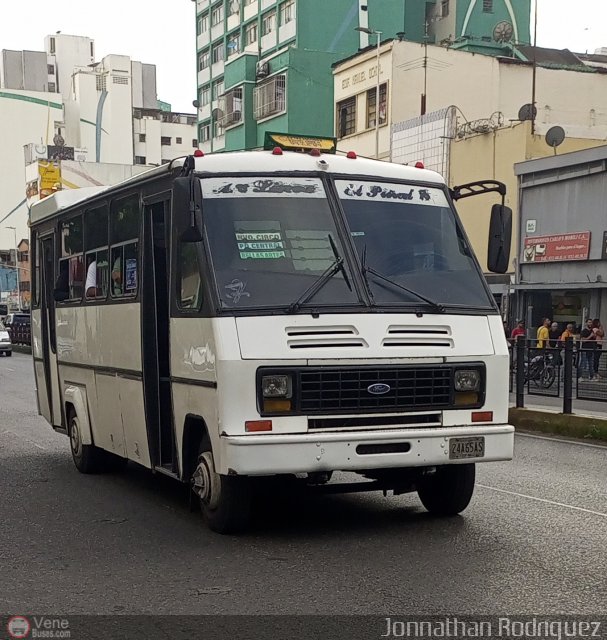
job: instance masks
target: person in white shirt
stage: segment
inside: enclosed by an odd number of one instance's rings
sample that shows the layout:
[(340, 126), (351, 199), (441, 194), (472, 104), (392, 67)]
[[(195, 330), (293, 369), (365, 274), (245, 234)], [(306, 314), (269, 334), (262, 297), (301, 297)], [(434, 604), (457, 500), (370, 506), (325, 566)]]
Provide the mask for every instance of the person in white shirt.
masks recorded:
[(87, 273), (85, 287), (85, 294), (86, 298), (93, 298), (98, 295), (97, 282), (97, 267), (96, 260), (93, 260), (87, 269)]

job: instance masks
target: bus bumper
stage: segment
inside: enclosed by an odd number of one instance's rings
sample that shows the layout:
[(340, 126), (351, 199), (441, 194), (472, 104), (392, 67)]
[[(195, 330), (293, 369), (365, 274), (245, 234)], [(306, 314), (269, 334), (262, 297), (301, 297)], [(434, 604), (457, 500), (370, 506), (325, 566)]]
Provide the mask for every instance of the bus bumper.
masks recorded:
[[(358, 471), (368, 469), (414, 467), (512, 460), (514, 441), (514, 427), (510, 425), (484, 425), (472, 427), (453, 427), (428, 430), (406, 430), (342, 432), (271, 435), (221, 436), (221, 454), (217, 470), (220, 474), (265, 475), (319, 472), (324, 471)], [(484, 437), (484, 456), (451, 460), (449, 455), (451, 439), (477, 437)], [(396, 448), (409, 450), (396, 452), (381, 452), (381, 448), (390, 449), (387, 445), (401, 445)]]

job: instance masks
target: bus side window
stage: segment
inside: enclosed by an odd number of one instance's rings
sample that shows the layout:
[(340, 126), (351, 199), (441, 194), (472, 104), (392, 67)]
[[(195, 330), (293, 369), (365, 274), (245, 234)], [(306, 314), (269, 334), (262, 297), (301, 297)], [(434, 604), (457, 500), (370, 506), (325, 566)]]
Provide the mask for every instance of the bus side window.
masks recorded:
[(131, 297), (137, 295), (138, 285), (138, 244), (140, 217), (139, 195), (136, 194), (118, 201), (113, 205), (110, 217), (110, 241), (111, 245), (110, 258), (110, 270), (111, 296), (116, 297)]
[(202, 284), (199, 251), (197, 243), (186, 243), (180, 242), (177, 247), (177, 265), (178, 269), (177, 278), (177, 297), (178, 307), (183, 310), (192, 311), (196, 311), (200, 309), (202, 298)]
[(109, 280), (108, 243), (108, 207), (105, 203), (97, 207), (86, 211), (84, 221), (86, 261), (86, 275), (85, 296), (87, 300), (97, 300), (105, 298), (107, 295)]
[(78, 301), (82, 299), (85, 276), (83, 264), (83, 224), (82, 215), (79, 215), (61, 224), (61, 256), (59, 260), (59, 266), (57, 284), (64, 288), (65, 296), (65, 301)]

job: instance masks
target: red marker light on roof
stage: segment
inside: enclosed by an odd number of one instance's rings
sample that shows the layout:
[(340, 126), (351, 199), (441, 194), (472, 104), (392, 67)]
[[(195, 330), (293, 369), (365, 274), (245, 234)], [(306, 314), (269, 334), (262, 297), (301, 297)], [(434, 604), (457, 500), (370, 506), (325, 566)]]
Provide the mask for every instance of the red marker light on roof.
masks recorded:
[(425, 167), (423, 162), (419, 161), (415, 163), (415, 168), (424, 169)]
[(356, 152), (352, 151), (349, 151), (346, 156), (349, 159), (357, 159), (357, 155)]
[(317, 157), (321, 156), (321, 154), (320, 150), (316, 148), (312, 148), (309, 153), (310, 153), (311, 156)]
[(204, 154), (202, 150), (198, 149), (194, 151), (194, 157), (204, 157)]
[(283, 155), (283, 150), (279, 147), (275, 147), (272, 152), (272, 155)]

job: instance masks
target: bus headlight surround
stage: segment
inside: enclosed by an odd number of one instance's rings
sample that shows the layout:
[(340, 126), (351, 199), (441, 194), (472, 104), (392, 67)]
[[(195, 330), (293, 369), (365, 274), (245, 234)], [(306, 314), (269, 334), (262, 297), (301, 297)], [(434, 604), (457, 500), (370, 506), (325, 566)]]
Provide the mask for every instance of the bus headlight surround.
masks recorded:
[(287, 399), (292, 397), (292, 388), (293, 390), (292, 377), (289, 375), (263, 375), (261, 381), (261, 385), (263, 398), (276, 399)]
[(458, 392), (476, 392), (480, 391), (481, 379), (481, 375), (480, 371), (471, 369), (461, 369), (455, 371), (454, 378), (454, 389)]

